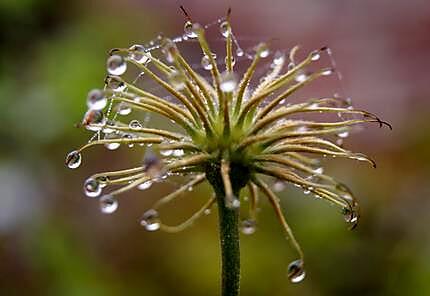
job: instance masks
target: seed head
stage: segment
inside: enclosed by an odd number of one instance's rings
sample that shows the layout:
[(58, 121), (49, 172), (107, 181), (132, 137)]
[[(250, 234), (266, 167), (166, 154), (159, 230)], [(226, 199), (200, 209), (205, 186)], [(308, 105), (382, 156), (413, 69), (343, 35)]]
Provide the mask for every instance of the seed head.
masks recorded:
[[(301, 60), (297, 60), (298, 47), (294, 47), (287, 55), (279, 51), (272, 54), (269, 43), (260, 43), (247, 52), (238, 45), (228, 17), (217, 21), (220, 33), (225, 41), (225, 59), (220, 59), (224, 54), (215, 54), (210, 48), (205, 36), (207, 27), (186, 19), (183, 36), (171, 39), (160, 36), (149, 44), (113, 49), (107, 61), (107, 76), (104, 88), (90, 91), (87, 101), (88, 109), (80, 125), (96, 133), (90, 141), (67, 156), (66, 165), (73, 169), (79, 166), (82, 158), (81, 152), (93, 146), (102, 145), (113, 151), (122, 145), (147, 147), (141, 164), (123, 170), (99, 173), (90, 176), (84, 184), (85, 194), (90, 197), (99, 197), (102, 213), (111, 214), (118, 208), (117, 195), (136, 188), (144, 190), (173, 176), (181, 176), (189, 179), (184, 185), (156, 202), (154, 206), (143, 214), (141, 223), (148, 231), (163, 230), (170, 232), (180, 232), (209, 211), (216, 199), (212, 196), (198, 212), (180, 225), (170, 226), (163, 224), (158, 213), (159, 208), (208, 179), (208, 171), (216, 169), (222, 177), (226, 205), (232, 208), (242, 207), (240, 197), (234, 194), (232, 171), (239, 167), (247, 173), (240, 177), (248, 190), (249, 216), (242, 220), (242, 233), (249, 234), (255, 233), (259, 192), (268, 198), (287, 236), (300, 257), (289, 265), (288, 274), (292, 282), (301, 281), (305, 276), (302, 251), (284, 217), (275, 191), (283, 190), (286, 184), (292, 184), (302, 189), (305, 194), (311, 194), (339, 207), (347, 222), (354, 228), (358, 221), (358, 204), (348, 187), (324, 173), (319, 157), (338, 157), (363, 161), (375, 166), (375, 162), (363, 154), (354, 152), (342, 147), (341, 141), (359, 124), (375, 122), (381, 125), (389, 125), (367, 111), (355, 109), (349, 100), (336, 96), (307, 99), (293, 104), (291, 96), (313, 81), (337, 73), (333, 66), (321, 67), (316, 64), (323, 55), (331, 56), (331, 50), (326, 47), (311, 52)], [(201, 68), (191, 65), (178, 48), (181, 42), (196, 41), (201, 50)], [(177, 131), (149, 127), (148, 122), (139, 120), (139, 114), (156, 114), (173, 122)], [(168, 95), (160, 95), (139, 85), (138, 80), (152, 80)], [(126, 71), (132, 67), (140, 73), (137, 80), (131, 81), (125, 78)], [(243, 73), (235, 68), (236, 60), (249, 61), (249, 65)], [(257, 85), (252, 81), (268, 62), (270, 66)], [(134, 118), (127, 123), (120, 118), (132, 112)], [(208, 79), (200, 70), (210, 74)], [(120, 187), (113, 190), (108, 190), (113, 186)]]

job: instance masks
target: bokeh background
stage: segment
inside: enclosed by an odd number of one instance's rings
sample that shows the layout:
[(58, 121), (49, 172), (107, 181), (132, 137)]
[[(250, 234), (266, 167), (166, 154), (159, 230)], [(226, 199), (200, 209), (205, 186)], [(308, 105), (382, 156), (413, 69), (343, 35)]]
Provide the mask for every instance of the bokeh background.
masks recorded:
[[(173, 36), (182, 32), (184, 20), (176, 1), (144, 0), (106, 1), (0, 0), (0, 295), (217, 295), (219, 283), (219, 257), (216, 214), (208, 215), (182, 234), (148, 233), (138, 223), (139, 216), (159, 197), (174, 188), (172, 184), (154, 186), (146, 192), (135, 191), (125, 195), (117, 212), (112, 215), (101, 215), (96, 201), (83, 197), (82, 184), (87, 175), (114, 167), (129, 167), (132, 163), (129, 148), (112, 152), (97, 147), (85, 154), (83, 165), (73, 172), (64, 167), (64, 154), (89, 139), (88, 132), (73, 128), (85, 111), (85, 98), (89, 89), (102, 86), (107, 50), (150, 40), (160, 32)], [(306, 254), (307, 279), (299, 284), (291, 284), (286, 277), (286, 266), (296, 256), (284, 238), (269, 205), (262, 203), (258, 230), (254, 235), (242, 237), (242, 295), (430, 295), (430, 195), (430, 111), (430, 6), (427, 0), (357, 1), (332, 0), (322, 1), (299, 0), (183, 1), (194, 20), (207, 24), (223, 15), (229, 5), (233, 8), (233, 27), (240, 41), (251, 43), (273, 39), (275, 47), (288, 49), (300, 43), (305, 52), (328, 44), (333, 50), (336, 62), (344, 77), (342, 84), (323, 84), (319, 88), (329, 92), (343, 90), (359, 107), (372, 111), (393, 125), (393, 131), (370, 126), (346, 141), (346, 146), (367, 153), (378, 162), (377, 170), (353, 161), (336, 160), (325, 163), (327, 172), (350, 186), (361, 201), (361, 223), (356, 231), (348, 231), (338, 210), (288, 187), (282, 194), (282, 202), (289, 221)], [(187, 195), (163, 216), (170, 222), (179, 221), (199, 205), (209, 193), (209, 188), (204, 186)]]

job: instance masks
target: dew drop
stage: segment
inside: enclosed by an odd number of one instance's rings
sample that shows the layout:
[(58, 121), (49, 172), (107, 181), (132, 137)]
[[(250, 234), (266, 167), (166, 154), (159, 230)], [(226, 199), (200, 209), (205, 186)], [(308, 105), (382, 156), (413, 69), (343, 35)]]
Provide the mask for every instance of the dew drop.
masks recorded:
[(173, 150), (168, 149), (166, 150), (160, 150), (160, 154), (163, 156), (168, 156), (172, 155), (173, 151)]
[(159, 215), (157, 211), (153, 209), (150, 209), (144, 213), (140, 222), (141, 225), (148, 231), (155, 231), (159, 230), (160, 226), (160, 224)]
[(87, 98), (87, 105), (89, 109), (96, 110), (100, 110), (104, 108), (107, 104), (107, 100), (103, 92), (103, 91), (96, 89), (89, 91)]
[(169, 74), (168, 79), (173, 88), (177, 90), (183, 90), (185, 87), (185, 81), (186, 79), (184, 75), (175, 70), (176, 71), (173, 71)]
[(237, 84), (237, 80), (235, 75), (231, 72), (225, 72), (221, 75), (220, 88), (221, 90), (226, 93), (230, 93), (233, 92), (236, 88)]
[(106, 81), (108, 87), (114, 91), (115, 92), (121, 92), (125, 90), (126, 86), (122, 79), (118, 76), (109, 76)]
[(222, 36), (226, 38), (230, 35), (231, 31), (230, 27), (227, 21), (225, 21), (221, 23), (219, 29), (220, 27), (220, 32), (222, 35)]
[(193, 23), (191, 21), (187, 21), (184, 25), (184, 30), (186, 37), (191, 38), (196, 38), (197, 36), (197, 35), (193, 28)]
[(273, 185), (273, 190), (276, 192), (280, 192), (284, 190), (285, 188), (286, 187), (284, 182), (279, 180), (277, 180)]
[(121, 103), (117, 105), (117, 111), (119, 115), (124, 115), (122, 116), (129, 115), (131, 113), (132, 109), (130, 106), (124, 103)]
[(97, 180), (93, 178), (88, 178), (84, 183), (84, 191), (86, 196), (91, 197), (96, 197), (100, 195), (101, 194), (102, 188)]
[(87, 129), (93, 131), (98, 131), (102, 129), (102, 125), (106, 122), (106, 120), (102, 111), (98, 110), (93, 110), (91, 109), (86, 112), (82, 121), (82, 125)]
[(340, 138), (347, 138), (349, 136), (349, 132), (347, 131), (343, 132), (342, 132), (336, 135)]
[(75, 150), (75, 151), (70, 152), (66, 157), (65, 163), (70, 169), (74, 169), (79, 167), (81, 163), (82, 159), (81, 153)]
[(100, 203), (100, 209), (102, 213), (106, 214), (110, 214), (114, 213), (117, 209), (119, 204), (118, 205), (118, 201), (113, 197), (113, 195), (108, 194), (102, 196), (99, 201)]
[(151, 187), (153, 183), (151, 180), (148, 180), (138, 185), (137, 188), (140, 190), (145, 190)]
[(203, 55), (202, 60), (201, 58), (201, 63), (202, 67), (206, 70), (212, 70), (213, 68), (212, 63), (211, 65), (210, 59), (207, 55)]
[(322, 167), (320, 167), (315, 169), (312, 171), (316, 174), (322, 174), (324, 172), (324, 168)]
[(105, 146), (108, 150), (115, 150), (119, 148), (120, 147), (120, 143), (116, 143), (116, 142), (114, 143), (106, 143)]
[(358, 221), (358, 216), (357, 212), (348, 208), (343, 208), (342, 212), (344, 219), (347, 223), (356, 224)]
[(270, 51), (266, 43), (260, 43), (257, 47), (257, 49), (256, 49), (259, 53), (259, 57), (261, 58), (265, 58), (269, 56), (270, 52)]
[(303, 266), (303, 262), (300, 258), (299, 260), (296, 260), (290, 263), (288, 267), (288, 277), (292, 283), (298, 283), (302, 281), (305, 277), (306, 274), (304, 269)]
[(244, 54), (244, 52), (242, 48), (237, 48), (236, 50), (236, 54), (238, 57), (242, 57)]
[(307, 75), (303, 73), (300, 73), (296, 75), (295, 80), (297, 82), (302, 82), (306, 81), (307, 77)]
[(207, 215), (209, 215), (211, 213), (211, 209), (208, 208), (204, 210), (204, 214)]
[(180, 157), (184, 155), (184, 150), (182, 149), (175, 149), (174, 151), (173, 149), (173, 153), (172, 151), (173, 156), (178, 157)]
[(130, 53), (130, 58), (137, 62), (137, 63), (144, 64), (150, 62), (151, 56), (152, 58), (151, 54), (144, 46), (136, 44), (137, 45), (134, 45), (129, 48), (131, 52)]
[(255, 233), (256, 229), (256, 221), (251, 219), (246, 219), (241, 222), (241, 232), (244, 234), (249, 235)]
[(122, 56), (117, 55), (113, 55), (109, 57), (107, 61), (107, 70), (109, 74), (119, 76), (125, 73), (125, 72), (127, 68), (127, 64), (125, 60)]
[(326, 76), (328, 76), (332, 74), (333, 73), (333, 69), (329, 69), (331, 68), (327, 69), (326, 69), (321, 72), (321, 75)]
[(282, 52), (278, 51), (277, 51), (274, 56), (273, 63), (274, 66), (277, 66), (283, 64), (285, 61), (285, 56)]
[(319, 51), (313, 51), (311, 54), (311, 61), (317, 61), (320, 59), (320, 55), (321, 56)]
[(236, 209), (240, 207), (240, 200), (235, 196), (230, 197), (232, 198), (226, 198), (226, 207), (232, 209)]
[(131, 120), (129, 123), (129, 128), (133, 130), (138, 130), (142, 128), (142, 127), (141, 123), (137, 120)]

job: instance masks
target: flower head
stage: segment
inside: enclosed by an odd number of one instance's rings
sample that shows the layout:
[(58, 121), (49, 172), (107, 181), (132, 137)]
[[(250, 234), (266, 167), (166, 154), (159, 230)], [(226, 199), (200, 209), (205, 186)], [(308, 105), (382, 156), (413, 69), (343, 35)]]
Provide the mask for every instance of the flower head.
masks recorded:
[[(113, 49), (107, 61), (107, 76), (104, 89), (90, 91), (87, 100), (88, 109), (80, 125), (96, 133), (89, 142), (66, 156), (67, 167), (75, 168), (80, 165), (83, 151), (93, 146), (102, 145), (113, 151), (122, 145), (147, 147), (142, 163), (132, 168), (95, 174), (85, 181), (84, 188), (87, 197), (99, 197), (102, 213), (113, 213), (118, 207), (117, 196), (132, 189), (147, 189), (155, 182), (162, 182), (173, 175), (190, 178), (182, 187), (157, 201), (155, 205), (142, 216), (141, 224), (149, 231), (161, 230), (176, 232), (186, 228), (211, 208), (216, 199), (212, 196), (196, 214), (178, 226), (169, 226), (162, 223), (158, 212), (159, 208), (193, 187), (206, 181), (214, 185), (218, 175), (227, 207), (241, 208), (239, 191), (244, 186), (249, 193), (249, 216), (242, 221), (242, 233), (252, 234), (256, 228), (258, 196), (260, 192), (267, 197), (287, 235), (300, 258), (289, 265), (289, 277), (295, 283), (304, 278), (303, 253), (284, 217), (277, 197), (272, 189), (281, 189), (286, 182), (299, 187), (305, 192), (339, 206), (351, 228), (355, 227), (359, 218), (357, 201), (347, 187), (325, 174), (319, 162), (319, 157), (341, 157), (367, 162), (374, 166), (375, 162), (363, 154), (346, 150), (340, 142), (358, 124), (375, 122), (381, 125), (388, 125), (371, 113), (353, 108), (350, 101), (337, 96), (308, 99), (298, 103), (290, 102), (291, 96), (313, 81), (336, 73), (336, 68), (317, 66), (321, 56), (331, 54), (328, 47), (310, 52), (303, 60), (297, 61), (297, 46), (287, 55), (279, 51), (272, 54), (269, 43), (259, 43), (251, 50), (246, 52), (240, 48), (232, 30), (228, 16), (216, 22), (225, 41), (225, 59), (212, 52), (205, 36), (207, 28), (188, 19), (185, 25), (183, 36), (172, 39), (161, 36), (149, 44)], [(127, 123), (120, 118), (131, 113), (156, 114), (173, 122), (176, 129), (169, 130), (150, 127), (136, 117)], [(184, 57), (178, 47), (184, 41), (194, 41), (201, 49), (201, 69), (210, 75), (209, 79)], [(153, 80), (164, 93), (164, 96), (140, 86), (138, 82), (143, 79)], [(266, 64), (271, 64), (256, 86), (253, 82), (261, 64)], [(139, 80), (131, 81), (125, 77), (128, 67), (137, 70)], [(249, 65), (243, 73), (235, 68), (236, 60), (249, 61)], [(314, 118), (308, 114), (318, 114)], [(274, 182), (272, 187), (267, 182)]]

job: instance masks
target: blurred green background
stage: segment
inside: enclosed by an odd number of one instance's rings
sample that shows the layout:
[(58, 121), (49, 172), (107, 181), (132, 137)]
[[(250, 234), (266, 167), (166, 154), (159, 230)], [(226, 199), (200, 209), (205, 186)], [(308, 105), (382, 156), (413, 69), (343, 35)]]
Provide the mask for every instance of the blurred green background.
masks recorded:
[[(89, 89), (102, 86), (108, 49), (148, 41), (162, 31), (169, 36), (181, 33), (184, 21), (176, 1), (139, 0), (111, 1), (0, 0), (0, 295), (217, 295), (219, 283), (219, 257), (216, 213), (205, 217), (190, 229), (180, 234), (148, 233), (139, 226), (138, 219), (154, 200), (171, 190), (175, 186), (158, 184), (146, 192), (134, 191), (121, 198), (120, 208), (112, 215), (100, 214), (96, 201), (83, 197), (82, 182), (90, 174), (116, 167), (129, 167), (132, 163), (128, 147), (113, 152), (97, 147), (85, 153), (82, 167), (72, 172), (64, 167), (64, 154), (88, 139), (89, 133), (73, 127), (85, 111), (85, 98)], [(242, 237), (242, 295), (430, 295), (430, 234), (428, 230), (430, 205), (430, 126), (429, 122), (430, 6), (426, 0), (400, 1), (345, 1), (341, 0), (319, 1), (280, 0), (272, 1), (180, 1), (200, 23), (208, 23), (223, 15), (230, 4), (233, 10), (233, 27), (239, 39), (254, 42), (276, 38), (276, 47), (288, 48), (301, 43), (306, 51), (328, 45), (333, 49), (338, 67), (344, 76), (344, 91), (352, 97), (357, 106), (374, 112), (393, 125), (393, 131), (370, 126), (347, 141), (346, 146), (367, 153), (378, 162), (377, 170), (353, 161), (334, 160), (326, 163), (326, 172), (349, 185), (361, 202), (361, 223), (356, 231), (348, 231), (337, 209), (291, 188), (282, 193), (282, 202), (289, 221), (305, 252), (308, 278), (300, 284), (290, 284), (286, 276), (286, 267), (295, 256), (269, 206), (262, 204), (258, 231), (254, 235)], [(204, 186), (193, 191), (163, 216), (170, 222), (179, 221), (204, 201), (211, 191)]]

